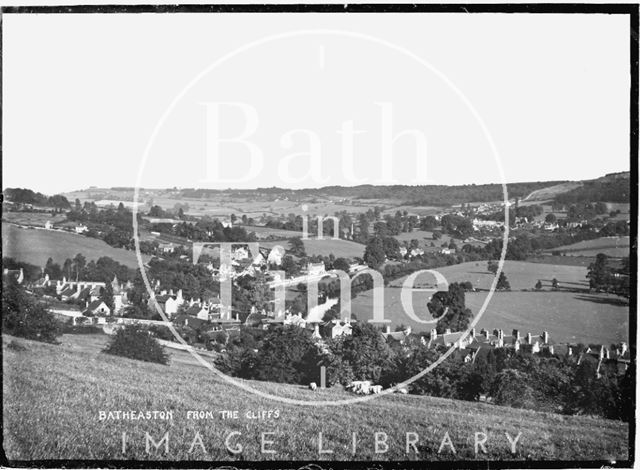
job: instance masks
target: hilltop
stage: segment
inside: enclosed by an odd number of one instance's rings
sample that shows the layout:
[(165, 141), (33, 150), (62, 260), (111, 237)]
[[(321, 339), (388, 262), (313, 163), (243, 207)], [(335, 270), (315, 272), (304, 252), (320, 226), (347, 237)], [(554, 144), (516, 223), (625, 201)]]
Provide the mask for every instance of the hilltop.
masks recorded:
[[(103, 335), (64, 335), (60, 345), (48, 345), (3, 335), (4, 387), (4, 449), (8, 459), (85, 459), (254, 460), (318, 460), (318, 433), (323, 433), (323, 448), (334, 449), (334, 454), (323, 454), (322, 459), (389, 460), (474, 460), (474, 432), (487, 433), (486, 454), (479, 453), (477, 459), (621, 461), (628, 458), (628, 424), (621, 422), (582, 416), (567, 416), (494, 406), (486, 404), (408, 395), (383, 396), (367, 403), (326, 407), (300, 407), (262, 398), (222, 381), (199, 365), (185, 352), (172, 352), (171, 366), (143, 363), (99, 353), (108, 338)], [(354, 397), (340, 387), (312, 392), (304, 387), (263, 382), (245, 382), (261, 391), (302, 400), (336, 400)], [(100, 410), (173, 410), (173, 421), (98, 421)], [(147, 455), (144, 449), (145, 431), (157, 441), (169, 431), (170, 447), (169, 454), (160, 451)], [(374, 432), (388, 433), (388, 452), (374, 454)], [(243, 452), (235, 457), (224, 449), (225, 440), (233, 430), (242, 434), (232, 436), (231, 442), (243, 444)], [(419, 455), (405, 453), (406, 433), (416, 433), (420, 439), (416, 445)], [(274, 432), (268, 438), (276, 454), (260, 453), (261, 433)], [(188, 410), (213, 412), (212, 419), (199, 420), (187, 419)], [(221, 420), (219, 410), (238, 410), (238, 419)], [(511, 455), (505, 432), (513, 439), (522, 432), (516, 446), (516, 455)], [(455, 456), (447, 445), (437, 454), (446, 432), (456, 450)], [(190, 454), (189, 448), (199, 431), (207, 455), (198, 443)], [(357, 433), (356, 457), (351, 456), (352, 432)], [(122, 454), (122, 432), (127, 432), (127, 450)], [(273, 418), (258, 419), (261, 413), (270, 411)]]

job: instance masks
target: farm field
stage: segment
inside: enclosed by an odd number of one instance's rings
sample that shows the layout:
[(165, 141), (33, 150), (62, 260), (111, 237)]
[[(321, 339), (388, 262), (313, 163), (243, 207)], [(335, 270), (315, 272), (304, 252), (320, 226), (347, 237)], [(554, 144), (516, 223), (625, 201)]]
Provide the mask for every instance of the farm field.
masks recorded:
[[(554, 277), (559, 281), (561, 287), (588, 288), (588, 283), (586, 278), (587, 268), (580, 266), (562, 266), (558, 265), (505, 260), (503, 269), (513, 290), (532, 289), (538, 280), (542, 280), (543, 288), (551, 287), (551, 282)], [(487, 261), (478, 261), (459, 264), (443, 267), (437, 269), (450, 283), (457, 282), (470, 281), (474, 288), (489, 289), (495, 276), (487, 270)], [(398, 286), (402, 284), (403, 278), (390, 283)], [(428, 275), (424, 275), (426, 280), (433, 279)]]
[[(318, 407), (295, 405), (257, 396), (224, 381), (202, 367), (194, 365), (187, 353), (172, 351), (170, 366), (144, 363), (99, 353), (105, 339), (100, 335), (64, 335), (60, 345), (48, 345), (3, 335), (3, 426), (4, 450), (8, 460), (83, 459), (243, 461), (250, 460), (416, 460), (596, 460), (606, 462), (629, 459), (628, 424), (621, 422), (582, 416), (565, 416), (476, 403), (407, 395), (388, 395), (363, 403), (349, 405), (351, 413), (340, 413), (340, 407)], [(243, 381), (247, 385), (278, 396), (304, 400), (336, 400), (354, 397), (339, 387), (313, 392), (302, 386)], [(99, 412), (118, 410), (172, 410), (174, 420), (98, 420)], [(169, 435), (169, 452), (165, 454), (165, 447), (145, 453), (145, 432), (158, 442), (167, 431)], [(373, 449), (374, 431), (388, 434), (388, 452), (375, 454)], [(487, 432), (487, 454), (474, 454), (474, 432)], [(418, 455), (406, 452), (405, 432), (418, 433)], [(445, 432), (449, 434), (457, 453), (437, 452)], [(234, 431), (241, 433), (231, 436), (232, 445), (242, 444), (240, 455), (229, 454), (224, 445), (225, 439)], [(246, 416), (265, 410), (278, 410), (278, 418), (257, 420)], [(187, 419), (187, 410), (212, 411), (213, 419)], [(261, 433), (269, 433), (270, 447), (276, 454), (260, 453)], [(514, 437), (522, 433), (513, 456), (504, 432)], [(318, 435), (323, 432), (323, 448), (335, 449), (333, 454), (318, 454)], [(219, 410), (238, 410), (238, 419), (221, 419)], [(357, 434), (356, 456), (351, 454), (352, 432)], [(203, 441), (189, 451), (198, 431)], [(122, 451), (122, 432), (126, 434), (126, 450)]]
[(46, 222), (50, 220), (53, 224), (63, 222), (67, 219), (65, 214), (58, 214), (52, 215), (49, 213), (25, 212), (2, 212), (2, 221), (27, 226), (44, 227)]
[(603, 237), (592, 240), (588, 240), (569, 245), (562, 246), (548, 251), (553, 252), (559, 252), (564, 253), (568, 256), (591, 256), (595, 257), (598, 253), (603, 253), (611, 257), (621, 258), (630, 256), (630, 239), (627, 235), (623, 237)]
[(247, 225), (243, 226), (248, 233), (254, 232), (258, 239), (266, 238), (271, 236), (276, 237), (283, 239), (286, 239), (294, 237), (302, 237), (302, 232), (295, 231), (289, 230), (276, 229), (268, 227), (262, 226), (251, 226)]
[[(2, 248), (3, 256), (12, 258), (39, 266), (44, 266), (49, 257), (53, 258), (54, 262), (61, 264), (68, 258), (72, 258), (78, 253), (82, 253), (88, 261), (97, 259), (103, 256), (107, 256), (131, 268), (138, 268), (138, 263), (134, 252), (111, 247), (101, 240), (78, 235), (73, 233), (36, 229), (24, 229), (8, 223), (2, 223)], [(143, 256), (144, 262), (148, 261), (149, 257)]]
[[(573, 293), (564, 291), (544, 292), (495, 292), (476, 327), (489, 329), (500, 328), (509, 333), (515, 328), (524, 333), (540, 334), (544, 331), (548, 331), (555, 342), (609, 344), (629, 341), (629, 305), (617, 297), (605, 294), (598, 295)], [(405, 312), (401, 303), (399, 288), (387, 287), (384, 291), (384, 306), (385, 319), (390, 319), (392, 328), (399, 325), (411, 326), (414, 331), (427, 331), (434, 327), (435, 323), (424, 324), (411, 320)], [(352, 299), (352, 311), (359, 321), (372, 318), (373, 297), (371, 290)], [(432, 292), (416, 291), (413, 295), (413, 305), (416, 316), (422, 320), (433, 320), (426, 307)], [(477, 316), (489, 292), (468, 292), (466, 296), (466, 305)]]
[[(505, 270), (513, 292), (495, 292), (478, 324), (478, 328), (501, 328), (509, 332), (514, 328), (539, 334), (543, 329), (547, 330), (556, 341), (607, 344), (629, 340), (629, 304), (620, 297), (604, 294), (587, 294), (586, 268), (579, 266), (560, 266), (545, 264), (505, 261)], [(425, 324), (411, 320), (402, 307), (400, 297), (403, 278), (394, 281), (384, 289), (384, 308), (385, 318), (391, 320), (393, 327), (402, 324), (411, 326), (416, 331), (427, 331), (433, 327), (434, 323)], [(471, 281), (475, 288), (488, 289), (494, 276), (486, 271), (486, 262), (447, 266), (437, 270), (450, 282)], [(372, 318), (373, 292), (368, 290), (352, 300), (352, 311), (359, 320)], [(433, 320), (426, 307), (432, 292), (416, 289), (413, 293), (413, 305), (417, 316), (422, 320)], [(475, 315), (479, 312), (488, 292), (466, 293), (466, 303)], [(427, 274), (419, 275), (414, 284), (418, 287), (433, 287), (434, 278)], [(522, 289), (532, 289), (539, 278), (543, 283), (543, 292), (518, 292)], [(560, 288), (558, 292), (551, 291), (551, 279), (558, 278)], [(569, 292), (563, 289), (585, 289), (584, 293)]]
[[(365, 245), (348, 240), (327, 238), (320, 240), (311, 238), (303, 241), (307, 255), (320, 255), (327, 256), (332, 253), (336, 258), (341, 257), (352, 258), (364, 256)], [(280, 245), (289, 250), (289, 245), (287, 241), (265, 241), (260, 243), (260, 246), (271, 248), (276, 245)]]

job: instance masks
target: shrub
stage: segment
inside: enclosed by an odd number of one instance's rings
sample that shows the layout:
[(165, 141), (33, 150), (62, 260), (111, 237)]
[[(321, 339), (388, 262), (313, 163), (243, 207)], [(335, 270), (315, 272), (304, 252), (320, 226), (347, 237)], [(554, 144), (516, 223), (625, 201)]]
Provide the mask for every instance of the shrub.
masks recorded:
[(123, 328), (118, 329), (111, 341), (103, 351), (105, 353), (153, 363), (168, 364), (169, 360), (169, 356), (164, 349), (154, 337), (150, 334), (148, 330), (142, 328), (137, 325), (128, 325)]
[(7, 347), (12, 350), (17, 351), (26, 351), (27, 349), (24, 345), (14, 340), (10, 342)]

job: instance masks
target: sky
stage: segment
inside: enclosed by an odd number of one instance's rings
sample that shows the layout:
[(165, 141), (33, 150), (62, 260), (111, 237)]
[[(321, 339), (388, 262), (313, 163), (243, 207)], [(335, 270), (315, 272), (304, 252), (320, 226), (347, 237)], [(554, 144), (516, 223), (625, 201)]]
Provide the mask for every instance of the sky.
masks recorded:
[(629, 170), (629, 18), (615, 15), (439, 14), (399, 14), (55, 14), (3, 16), (3, 187), (26, 187), (48, 194), (95, 186), (232, 188), (279, 187), (295, 188), (363, 184), (460, 184), (591, 179), (608, 173)]

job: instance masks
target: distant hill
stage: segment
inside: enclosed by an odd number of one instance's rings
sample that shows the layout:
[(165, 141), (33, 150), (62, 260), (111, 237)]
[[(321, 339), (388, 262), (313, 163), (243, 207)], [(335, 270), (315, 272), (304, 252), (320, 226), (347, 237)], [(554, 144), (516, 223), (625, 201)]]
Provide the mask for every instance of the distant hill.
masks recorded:
[(627, 172), (609, 174), (597, 179), (584, 182), (581, 186), (564, 193), (556, 195), (555, 200), (560, 203), (566, 204), (602, 202), (619, 203), (629, 203), (632, 195), (630, 173)]
[[(140, 362), (99, 353), (108, 338), (103, 335), (64, 335), (60, 345), (48, 345), (3, 335), (4, 389), (4, 436), (3, 450), (9, 460), (72, 459), (177, 460), (229, 461), (274, 460), (441, 460), (524, 461), (535, 467), (535, 461), (597, 461), (599, 465), (610, 465), (613, 459), (620, 464), (629, 458), (629, 428), (626, 423), (583, 416), (568, 416), (495, 406), (488, 404), (397, 394), (379, 397), (365, 403), (320, 407), (295, 405), (263, 398), (226, 382), (201, 366), (186, 352), (172, 351), (170, 366)], [(307, 387), (266, 382), (242, 381), (248, 386), (277, 396), (306, 401), (315, 400), (337, 401), (356, 397), (339, 387), (312, 392)], [(98, 421), (99, 410), (172, 410), (174, 420)], [(169, 431), (169, 454), (164, 454), (164, 446), (148, 455), (145, 451), (145, 431), (158, 442)], [(377, 455), (374, 451), (375, 432), (387, 434), (388, 451)], [(474, 454), (475, 432), (487, 434), (486, 453)], [(406, 433), (417, 433), (416, 455), (412, 449), (406, 454)], [(187, 419), (188, 410), (213, 412), (210, 419)], [(231, 445), (242, 444), (242, 454), (234, 455), (225, 449), (224, 441), (230, 435)], [(261, 453), (262, 433), (274, 433), (265, 435), (275, 455)], [(318, 439), (321, 431), (324, 449), (334, 449), (334, 454), (318, 455)], [(238, 419), (221, 419), (220, 410), (237, 410)], [(437, 453), (446, 432), (456, 450), (456, 454), (447, 446)], [(521, 433), (513, 456), (505, 432), (514, 440)], [(198, 431), (206, 453), (198, 443), (188, 452)], [(122, 453), (122, 432), (127, 432), (126, 453)], [(352, 433), (356, 433), (356, 453), (352, 455)], [(261, 413), (270, 411), (272, 417), (256, 418)]]

